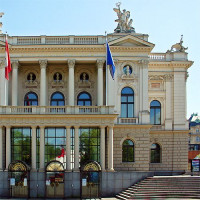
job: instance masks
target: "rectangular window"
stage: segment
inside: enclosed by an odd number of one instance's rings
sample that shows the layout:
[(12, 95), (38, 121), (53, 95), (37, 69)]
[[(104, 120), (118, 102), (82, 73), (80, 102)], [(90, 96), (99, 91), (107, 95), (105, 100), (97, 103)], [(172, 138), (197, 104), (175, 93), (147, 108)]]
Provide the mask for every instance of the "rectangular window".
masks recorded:
[(65, 128), (45, 128), (45, 164), (46, 164), (51, 161), (54, 160), (60, 161), (64, 166), (66, 169), (66, 152), (65, 148), (66, 142), (66, 132)]
[(21, 127), (23, 128), (12, 128), (11, 131), (11, 161), (20, 160), (20, 161), (24, 161), (27, 165), (31, 166), (31, 146), (32, 132), (31, 128), (27, 128)]
[(98, 128), (80, 128), (79, 131), (80, 141), (79, 145), (80, 157), (80, 163), (81, 165), (86, 163), (88, 161), (95, 161), (100, 162), (100, 129)]

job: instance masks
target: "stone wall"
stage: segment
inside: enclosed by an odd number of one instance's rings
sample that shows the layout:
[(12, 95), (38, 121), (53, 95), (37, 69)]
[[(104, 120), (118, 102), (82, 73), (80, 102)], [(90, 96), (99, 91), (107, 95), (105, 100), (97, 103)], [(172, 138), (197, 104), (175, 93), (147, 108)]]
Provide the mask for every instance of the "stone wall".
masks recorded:
[(188, 167), (188, 132), (186, 131), (153, 131), (151, 132), (150, 133), (150, 138), (151, 144), (153, 143), (157, 143), (160, 145), (161, 149), (161, 155), (162, 155), (161, 159), (161, 163), (151, 163), (150, 166), (150, 171), (170, 171), (183, 170), (187, 171)]
[[(133, 126), (125, 125), (127, 126), (115, 126), (114, 129), (114, 169), (118, 171), (149, 171), (149, 128), (143, 128), (146, 127), (140, 128), (136, 128)], [(135, 162), (122, 162), (122, 145), (124, 141), (124, 140), (129, 139), (133, 141), (135, 146)]]

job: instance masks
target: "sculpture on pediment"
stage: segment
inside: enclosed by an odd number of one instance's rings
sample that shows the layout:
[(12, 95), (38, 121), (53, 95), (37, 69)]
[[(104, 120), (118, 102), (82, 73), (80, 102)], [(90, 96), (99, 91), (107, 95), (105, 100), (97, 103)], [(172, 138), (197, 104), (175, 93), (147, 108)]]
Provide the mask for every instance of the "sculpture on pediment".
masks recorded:
[(115, 20), (115, 22), (118, 22), (117, 28), (114, 31), (117, 33), (124, 33), (122, 32), (126, 33), (135, 32), (134, 27), (133, 29), (132, 24), (133, 20), (128, 18), (130, 18), (130, 11), (126, 11), (126, 8), (125, 10), (124, 8), (122, 13), (120, 9), (121, 2), (119, 2), (116, 4), (117, 8), (112, 9), (117, 13), (118, 19)]
[(183, 35), (181, 35), (181, 37), (180, 42), (173, 45), (172, 44), (171, 50), (168, 50), (168, 52), (185, 52), (186, 49), (187, 51), (188, 47), (186, 48), (182, 45), (183, 43)]
[[(2, 34), (2, 29), (1, 31), (2, 26), (2, 22), (0, 22), (0, 34)], [(4, 14), (2, 11), (0, 14), (0, 19)]]

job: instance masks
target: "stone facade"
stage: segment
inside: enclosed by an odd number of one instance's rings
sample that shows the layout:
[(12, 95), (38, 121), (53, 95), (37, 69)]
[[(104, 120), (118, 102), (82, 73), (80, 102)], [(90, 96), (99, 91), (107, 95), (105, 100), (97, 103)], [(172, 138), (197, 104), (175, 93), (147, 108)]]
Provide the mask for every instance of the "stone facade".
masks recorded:
[[(8, 37), (12, 66), (12, 71), (9, 82), (4, 79), (5, 64), (4, 59), (5, 34), (0, 34), (0, 147), (0, 159), (1, 179), (5, 181), (9, 179), (7, 172), (12, 161), (10, 136), (13, 127), (30, 127), (32, 131), (31, 170), (30, 182), (31, 188), (29, 196), (33, 197), (45, 197), (45, 128), (52, 127), (64, 127), (66, 134), (67, 163), (65, 167), (65, 197), (80, 197), (80, 186), (81, 173), (79, 163), (79, 132), (80, 128), (98, 127), (100, 131), (100, 164), (102, 172), (101, 187), (102, 196), (111, 196), (145, 177), (158, 173), (182, 173), (187, 171), (188, 137), (188, 124), (186, 118), (186, 90), (187, 70), (193, 63), (187, 59), (186, 51), (168, 51), (164, 53), (151, 53), (154, 45), (148, 41), (148, 35), (131, 32), (129, 33), (115, 33), (107, 35), (110, 48), (115, 62), (116, 69), (114, 81), (106, 72), (105, 61), (106, 57), (105, 36), (44, 36), (28, 37), (18, 36)], [(133, 113), (131, 117), (122, 115), (122, 91), (125, 87), (134, 91)], [(134, 160), (127, 162), (123, 162), (123, 144), (126, 139), (134, 143)], [(160, 110), (159, 123), (151, 123), (151, 105), (153, 101), (160, 103)], [(74, 160), (74, 168), (70, 164), (70, 128), (74, 128), (75, 133)], [(160, 146), (160, 161), (155, 163), (151, 163), (151, 149), (153, 143)], [(25, 95), (31, 92), (35, 93), (38, 98), (38, 106), (25, 105)], [(77, 105), (79, 96), (83, 91), (91, 96), (91, 106)], [(51, 105), (52, 95), (57, 92), (64, 96), (64, 104), (60, 106)], [(38, 128), (40, 132), (40, 166), (36, 167), (36, 134)], [(9, 191), (9, 185), (0, 186), (0, 195), (3, 196), (5, 190)], [(37, 184), (41, 186), (36, 196)], [(115, 186), (111, 185), (114, 180)]]

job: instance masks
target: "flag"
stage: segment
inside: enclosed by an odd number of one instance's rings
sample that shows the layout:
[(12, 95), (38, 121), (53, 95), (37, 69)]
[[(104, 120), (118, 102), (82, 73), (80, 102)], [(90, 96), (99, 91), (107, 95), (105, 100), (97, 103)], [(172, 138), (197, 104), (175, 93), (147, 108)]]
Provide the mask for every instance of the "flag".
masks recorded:
[(64, 158), (65, 153), (65, 149), (63, 147), (61, 150), (61, 154), (57, 157), (59, 158), (63, 157)]
[(110, 72), (111, 75), (113, 80), (114, 80), (115, 68), (115, 67), (112, 56), (109, 46), (106, 40), (107, 50), (107, 56), (106, 65), (109, 66)]
[(5, 44), (6, 52), (6, 62), (5, 73), (5, 77), (8, 81), (9, 79), (9, 74), (11, 71), (11, 63), (9, 53), (9, 49), (8, 45), (7, 36), (6, 37), (6, 46)]

